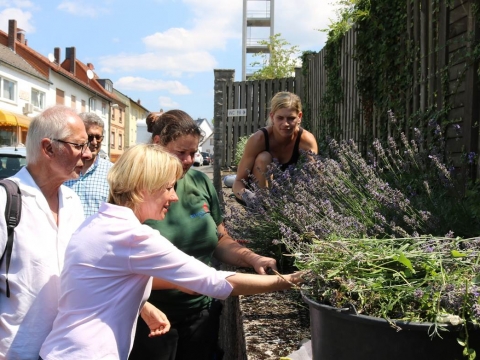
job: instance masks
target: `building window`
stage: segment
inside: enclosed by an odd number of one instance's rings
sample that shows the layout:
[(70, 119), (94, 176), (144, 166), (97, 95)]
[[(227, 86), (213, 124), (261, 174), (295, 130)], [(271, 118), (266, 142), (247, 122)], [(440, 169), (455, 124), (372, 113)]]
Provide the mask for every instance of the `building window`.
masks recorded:
[(75, 110), (76, 110), (76, 96), (72, 95), (71, 96), (71, 108)]
[(120, 125), (122, 122), (123, 114), (122, 110), (119, 110), (119, 121)]
[(123, 139), (123, 135), (121, 134), (119, 134), (119, 142), (118, 149), (121, 150), (122, 150)]
[(63, 105), (65, 104), (64, 99), (65, 95), (64, 91), (57, 88), (56, 91), (56, 104), (59, 105)]
[(81, 112), (85, 112), (86, 110), (86, 104), (85, 100), (81, 100)]
[(214, 143), (214, 139), (212, 138), (210, 138), (210, 145), (212, 145), (213, 147)]
[(4, 78), (0, 78), (2, 83), (2, 90), (1, 97), (4, 99), (8, 100), (15, 101), (16, 97), (16, 83), (10, 80)]
[(105, 102), (102, 102), (102, 115), (105, 116), (107, 115), (107, 106)]
[(96, 99), (92, 98), (91, 100), (90, 98), (90, 110), (91, 112), (95, 112), (96, 110)]
[(110, 140), (111, 138), (111, 144), (110, 146), (113, 150), (115, 147), (115, 133), (113, 130), (111, 133)]
[(31, 102), (35, 108), (44, 109), (45, 107), (45, 100), (46, 96), (45, 92), (40, 91), (32, 88), (31, 93)]

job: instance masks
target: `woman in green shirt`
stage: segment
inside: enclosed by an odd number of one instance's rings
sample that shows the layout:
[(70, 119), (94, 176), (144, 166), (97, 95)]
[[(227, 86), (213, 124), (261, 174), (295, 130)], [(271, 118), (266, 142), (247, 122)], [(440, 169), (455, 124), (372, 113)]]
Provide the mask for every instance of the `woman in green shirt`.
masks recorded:
[[(152, 125), (152, 141), (165, 147), (167, 151), (179, 158), (183, 166), (184, 176), (177, 183), (175, 188), (179, 201), (171, 205), (165, 219), (161, 221), (148, 220), (144, 223), (156, 229), (182, 251), (211, 266), (213, 256), (222, 263), (240, 267), (253, 267), (258, 274), (265, 274), (269, 268), (276, 269), (275, 259), (261, 256), (242, 246), (230, 237), (225, 229), (219, 199), (211, 181), (204, 173), (191, 169), (203, 132), (188, 114), (180, 110), (172, 110), (160, 115)], [(206, 296), (184, 292), (169, 283), (154, 280), (154, 288), (162, 290), (153, 290), (149, 301), (166, 314), (171, 324), (171, 330), (165, 335), (155, 338), (148, 338), (149, 329), (143, 321), (138, 321), (134, 345), (129, 360), (212, 360), (217, 349), (219, 320), (221, 304)]]

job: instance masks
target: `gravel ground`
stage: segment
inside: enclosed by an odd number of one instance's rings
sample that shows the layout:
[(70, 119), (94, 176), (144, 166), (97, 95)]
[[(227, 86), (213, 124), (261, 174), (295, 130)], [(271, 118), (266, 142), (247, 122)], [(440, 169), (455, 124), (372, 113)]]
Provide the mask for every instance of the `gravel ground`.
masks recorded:
[[(302, 300), (298, 290), (285, 291), (249, 296), (241, 296), (240, 301), (248, 360), (277, 360), (290, 354), (299, 348), (301, 341), (305, 339), (310, 339), (309, 316), (308, 305)], [(225, 206), (238, 206), (237, 201), (227, 198), (231, 193), (231, 189), (223, 186)], [(223, 172), (222, 178), (228, 173)]]
[(243, 322), (246, 344), (247, 356), (249, 360), (277, 360), (281, 357), (286, 357), (294, 351), (298, 349), (301, 341), (305, 339), (310, 339), (309, 316), (308, 305), (301, 300), (299, 292), (295, 290), (250, 296), (243, 296), (240, 300), (240, 305), (243, 316)]

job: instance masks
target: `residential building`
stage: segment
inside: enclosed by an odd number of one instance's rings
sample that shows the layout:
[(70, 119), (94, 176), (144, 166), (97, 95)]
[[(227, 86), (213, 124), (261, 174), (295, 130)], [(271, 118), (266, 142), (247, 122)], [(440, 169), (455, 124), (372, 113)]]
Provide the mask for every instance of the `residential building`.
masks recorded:
[[(139, 99), (136, 101), (130, 98), (129, 97), (130, 103), (130, 121), (129, 132), (126, 136), (126, 141), (128, 142), (128, 146), (132, 146), (137, 143), (138, 129), (138, 122), (142, 122), (145, 126), (146, 131), (146, 118), (150, 112), (145, 107), (141, 105), (141, 100)], [(149, 136), (147, 143), (150, 139)]]
[(212, 125), (207, 119), (203, 118), (204, 119), (200, 118), (196, 120), (195, 121), (202, 131), (204, 135), (204, 136), (202, 140), (199, 145), (199, 150), (213, 154), (214, 149), (213, 146), (213, 127)]
[(51, 84), (49, 80), (21, 57), (14, 52), (7, 46), (0, 45), (0, 146), (15, 146), (26, 143), (26, 135), (31, 119), (28, 115), (35, 115), (46, 107), (47, 97)]
[[(127, 105), (116, 96), (113, 91), (113, 83), (108, 79), (99, 79), (95, 73), (93, 63), (84, 64), (77, 59), (75, 47), (66, 48), (65, 60), (61, 61), (60, 48), (55, 48), (53, 53), (46, 57), (35, 51), (27, 45), (24, 32), (16, 27), (16, 20), (9, 20), (9, 34), (0, 31), (0, 45), (6, 46), (15, 54), (22, 58), (47, 81), (48, 85), (40, 86), (37, 81), (36, 85), (39, 91), (45, 90), (45, 107), (60, 104), (70, 106), (80, 112), (94, 112), (105, 121), (105, 138), (101, 148), (109, 155), (112, 149), (111, 140), (115, 145), (113, 156), (113, 162), (123, 151), (123, 139), (125, 112)], [(32, 92), (29, 97), (30, 101), (40, 103), (43, 95)], [(112, 118), (114, 118), (114, 138), (110, 139), (111, 132), (110, 127)], [(32, 109), (39, 112), (43, 109), (39, 106)], [(4, 109), (5, 105), (0, 100), (0, 110)], [(17, 101), (21, 106), (26, 100)], [(27, 98), (25, 90), (22, 97)]]

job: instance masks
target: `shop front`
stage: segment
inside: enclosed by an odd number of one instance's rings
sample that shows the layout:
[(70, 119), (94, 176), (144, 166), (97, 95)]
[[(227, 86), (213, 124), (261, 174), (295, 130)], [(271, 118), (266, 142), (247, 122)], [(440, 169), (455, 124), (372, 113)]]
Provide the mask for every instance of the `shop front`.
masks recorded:
[(21, 144), (25, 144), (27, 132), (32, 118), (27, 117), (27, 116), (11, 112), (4, 110), (0, 110), (0, 146), (15, 146)]

